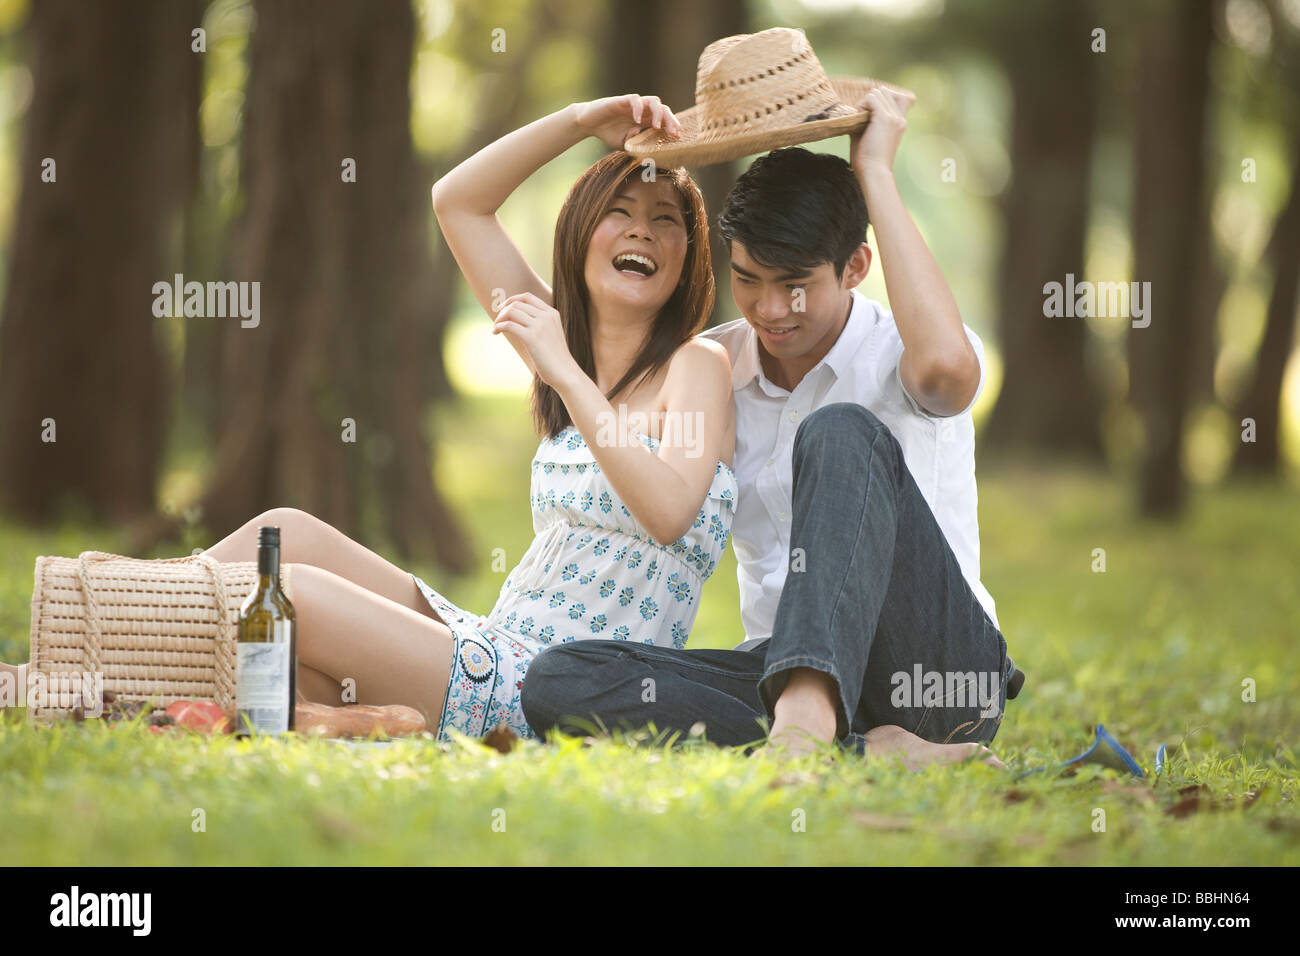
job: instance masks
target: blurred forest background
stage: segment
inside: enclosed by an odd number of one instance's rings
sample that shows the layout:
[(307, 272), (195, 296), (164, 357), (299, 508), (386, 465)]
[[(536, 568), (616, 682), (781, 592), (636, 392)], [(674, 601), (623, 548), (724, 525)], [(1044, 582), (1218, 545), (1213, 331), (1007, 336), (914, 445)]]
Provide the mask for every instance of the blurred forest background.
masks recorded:
[[(664, 0), (652, 6), (618, 0), (0, 0), (0, 520), (15, 528), (74, 528), (69, 554), (107, 539), (130, 554), (167, 556), (209, 546), (259, 511), (276, 506), (301, 507), (431, 580), (465, 574), (462, 604), (486, 614), (503, 575), (487, 571), (497, 547), (514, 563), (531, 538), (526, 469), (536, 443), (527, 418), (527, 371), (471, 299), (432, 217), (428, 188), (445, 171), (492, 139), (571, 102), (624, 92), (654, 93), (679, 111), (693, 103), (695, 60), (708, 41), (778, 25), (804, 28), (828, 73), (881, 76), (918, 93), (895, 167), (902, 193), (990, 359), (990, 377), (976, 410), (982, 495), (1019, 497), (1045, 469), (1067, 469), (1083, 529), (1101, 488), (1122, 490), (1126, 519), (1167, 528), (1188, 522), (1201, 494), (1245, 493), (1293, 510), (1300, 473), (1300, 363), (1295, 360), (1300, 254), (1300, 0), (948, 0)], [(568, 186), (605, 148), (592, 139), (546, 166), (508, 201), (501, 218), (539, 272), (548, 277), (554, 220)], [(260, 281), (260, 325), (244, 329), (238, 317), (155, 316), (153, 285), (179, 274), (188, 282)], [(1045, 317), (1045, 283), (1150, 281), (1152, 319)], [(714, 213), (746, 161), (695, 171)], [(729, 298), (725, 249), (715, 247), (720, 323), (738, 317)], [(982, 508), (986, 555), (1005, 534)], [(1252, 547), (1248, 530), (1223, 535), (1225, 554)], [(730, 580), (732, 633), (712, 633), (708, 644), (740, 640)], [(888, 303), (878, 267), (861, 290)], [(844, 136), (812, 148), (848, 155)], [(32, 552), (14, 557), (30, 576)]]

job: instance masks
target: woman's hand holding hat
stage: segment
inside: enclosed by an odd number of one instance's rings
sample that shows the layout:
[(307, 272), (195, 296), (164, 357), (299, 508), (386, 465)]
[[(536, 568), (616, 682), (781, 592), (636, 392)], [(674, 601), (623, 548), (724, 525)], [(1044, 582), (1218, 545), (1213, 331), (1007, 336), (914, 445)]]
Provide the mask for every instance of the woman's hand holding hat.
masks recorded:
[(625, 94), (576, 104), (575, 119), (579, 127), (589, 134), (597, 137), (613, 149), (622, 149), (627, 138), (645, 129), (658, 129), (670, 136), (680, 137), (681, 127), (671, 110), (654, 95)]

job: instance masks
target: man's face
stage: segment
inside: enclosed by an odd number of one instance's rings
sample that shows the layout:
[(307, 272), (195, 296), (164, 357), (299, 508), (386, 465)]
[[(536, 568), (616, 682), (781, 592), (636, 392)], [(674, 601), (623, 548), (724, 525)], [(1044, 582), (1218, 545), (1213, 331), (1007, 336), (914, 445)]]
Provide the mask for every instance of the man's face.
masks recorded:
[(871, 251), (864, 242), (851, 256), (841, 276), (837, 278), (833, 265), (826, 263), (794, 273), (762, 266), (751, 259), (743, 243), (732, 239), (730, 244), (732, 293), (737, 306), (755, 330), (764, 349), (776, 359), (797, 359), (823, 346), (828, 350), (827, 338), (833, 336), (846, 314), (845, 292), (859, 285), (870, 267)]

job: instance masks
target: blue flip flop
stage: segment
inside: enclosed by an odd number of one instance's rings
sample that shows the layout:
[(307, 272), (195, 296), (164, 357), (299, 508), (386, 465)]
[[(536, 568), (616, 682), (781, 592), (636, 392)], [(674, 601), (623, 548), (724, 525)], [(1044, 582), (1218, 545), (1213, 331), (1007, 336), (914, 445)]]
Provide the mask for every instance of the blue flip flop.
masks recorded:
[[(1096, 764), (1139, 777), (1146, 777), (1146, 772), (1129, 753), (1102, 725), (1098, 724), (1095, 731), (1095, 739), (1091, 747), (1082, 754), (1061, 764), (1061, 768), (1077, 764)], [(1162, 745), (1157, 749), (1154, 773), (1158, 775), (1163, 769), (1166, 756), (1166, 745)], [(1023, 772), (1020, 777), (1045, 770), (1047, 768), (1036, 768)]]

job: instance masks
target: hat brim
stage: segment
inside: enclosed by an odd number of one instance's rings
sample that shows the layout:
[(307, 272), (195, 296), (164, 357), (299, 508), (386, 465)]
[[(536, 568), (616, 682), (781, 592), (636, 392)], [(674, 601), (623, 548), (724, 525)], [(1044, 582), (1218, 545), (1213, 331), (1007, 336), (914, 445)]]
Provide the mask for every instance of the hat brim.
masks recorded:
[[(693, 106), (675, 115), (682, 129), (680, 138), (672, 138), (656, 128), (643, 130), (625, 140), (624, 150), (640, 159), (650, 158), (659, 166), (669, 168), (679, 166), (697, 167), (733, 160), (746, 156), (854, 132), (865, 126), (870, 116), (870, 110), (857, 110), (849, 115), (773, 129), (745, 130), (705, 142), (698, 140), (699, 108)], [(827, 77), (839, 101), (853, 107), (873, 88), (880, 86), (902, 93), (914, 102), (915, 94), (901, 87), (875, 79), (859, 77)]]

